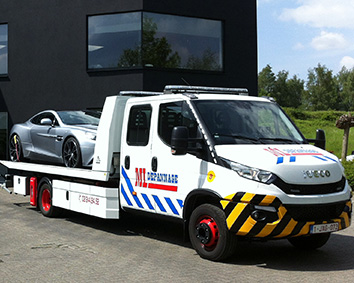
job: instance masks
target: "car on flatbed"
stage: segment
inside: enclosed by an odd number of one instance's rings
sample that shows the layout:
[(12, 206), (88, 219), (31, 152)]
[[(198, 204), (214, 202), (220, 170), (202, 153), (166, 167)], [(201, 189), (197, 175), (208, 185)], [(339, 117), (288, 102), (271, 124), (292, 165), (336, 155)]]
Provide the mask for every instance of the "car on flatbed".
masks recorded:
[(20, 124), (15, 124), (10, 131), (10, 140), (9, 144), (10, 158), (13, 161), (21, 161), (25, 160), (58, 164), (63, 164), (67, 167), (87, 167), (92, 166), (97, 128), (99, 121), (99, 113), (96, 111), (60, 111), (46, 110), (35, 115), (25, 122)]

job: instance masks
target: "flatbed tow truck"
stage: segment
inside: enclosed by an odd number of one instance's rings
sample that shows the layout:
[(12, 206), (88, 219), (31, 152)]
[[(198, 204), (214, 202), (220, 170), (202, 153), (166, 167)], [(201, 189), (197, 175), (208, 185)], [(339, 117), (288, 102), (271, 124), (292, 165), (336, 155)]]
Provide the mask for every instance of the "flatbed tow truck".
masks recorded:
[(93, 165), (91, 169), (71, 168), (26, 162), (0, 161), (1, 173), (8, 181), (4, 188), (11, 192), (9, 188), (12, 182), (14, 194), (30, 195), (30, 204), (39, 208), (44, 216), (53, 217), (65, 209), (107, 219), (119, 219), (121, 211), (149, 213), (182, 221), (193, 247), (201, 257), (216, 261), (224, 260), (234, 253), (240, 238), (268, 240), (286, 238), (297, 248), (315, 249), (324, 245), (332, 233), (349, 227), (351, 223), (352, 205), (351, 201), (352, 191), (345, 177), (343, 168), (338, 158), (321, 148), (324, 143), (323, 133), (319, 131), (314, 145), (310, 145), (294, 124), (272, 99), (248, 96), (248, 89), (189, 86), (166, 86), (163, 92), (123, 91), (117, 95), (106, 98), (97, 132)]

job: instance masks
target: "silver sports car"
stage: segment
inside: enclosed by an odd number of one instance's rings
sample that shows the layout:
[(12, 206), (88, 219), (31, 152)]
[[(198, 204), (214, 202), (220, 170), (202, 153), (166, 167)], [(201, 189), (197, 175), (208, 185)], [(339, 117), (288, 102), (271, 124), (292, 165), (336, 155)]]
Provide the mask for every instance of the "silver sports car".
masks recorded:
[(97, 111), (56, 111), (49, 110), (41, 112), (34, 116), (24, 123), (14, 125), (10, 133), (10, 140), (9, 144), (10, 150), (10, 157), (12, 161), (17, 161), (28, 160), (49, 163), (58, 163), (63, 164), (68, 167), (88, 167), (92, 166), (97, 129), (100, 113)]

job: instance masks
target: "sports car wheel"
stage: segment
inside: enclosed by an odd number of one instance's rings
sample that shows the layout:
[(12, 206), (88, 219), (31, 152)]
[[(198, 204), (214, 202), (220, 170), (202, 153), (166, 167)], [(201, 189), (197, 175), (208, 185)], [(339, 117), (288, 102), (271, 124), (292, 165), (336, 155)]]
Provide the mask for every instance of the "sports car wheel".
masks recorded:
[(81, 152), (80, 147), (78, 142), (75, 138), (71, 137), (65, 141), (63, 148), (63, 160), (66, 167), (76, 168), (81, 166)]
[(23, 158), (22, 148), (21, 141), (18, 135), (16, 134), (15, 134), (10, 138), (9, 149), (10, 153), (10, 157), (11, 161), (21, 161)]
[(201, 257), (207, 259), (215, 261), (220, 261), (225, 259), (233, 254), (235, 250), (237, 240), (236, 236), (229, 231), (226, 225), (225, 214), (220, 208), (210, 204), (203, 204), (196, 208), (192, 214), (189, 223), (189, 236), (193, 247)]

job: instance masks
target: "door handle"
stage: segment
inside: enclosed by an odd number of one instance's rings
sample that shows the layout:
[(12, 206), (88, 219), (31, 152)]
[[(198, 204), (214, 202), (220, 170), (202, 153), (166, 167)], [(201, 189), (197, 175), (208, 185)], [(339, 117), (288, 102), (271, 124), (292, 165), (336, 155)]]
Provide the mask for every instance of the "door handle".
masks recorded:
[(153, 172), (156, 172), (157, 170), (158, 164), (157, 157), (153, 157), (151, 163), (151, 167)]
[(128, 156), (125, 156), (124, 165), (126, 170), (129, 170), (130, 168), (130, 156), (126, 155)]

